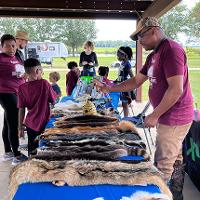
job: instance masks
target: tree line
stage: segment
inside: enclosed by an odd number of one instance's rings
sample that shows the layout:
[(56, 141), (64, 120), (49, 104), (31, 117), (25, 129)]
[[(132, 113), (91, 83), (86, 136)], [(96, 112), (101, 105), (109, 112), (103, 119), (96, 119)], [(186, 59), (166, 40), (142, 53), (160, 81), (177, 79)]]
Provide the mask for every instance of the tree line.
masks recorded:
[(200, 11), (199, 13), (200, 7), (200, 1), (190, 10), (188, 9), (186, 5), (181, 4), (173, 8), (163, 16), (160, 18), (160, 22), (165, 32), (165, 34), (173, 39), (180, 41), (179, 33), (184, 33), (186, 36), (187, 34), (188, 42), (191, 42), (192, 40), (196, 41), (200, 41)]
[(70, 47), (73, 54), (86, 40), (92, 40), (96, 38), (97, 28), (96, 30), (95, 21), (91, 20), (61, 19), (51, 19), (19, 18), (0, 18), (0, 34), (7, 33), (15, 35), (16, 30), (21, 30), (29, 32), (29, 37), (31, 41), (40, 42), (44, 42), (45, 40), (49, 40), (53, 42), (61, 42), (65, 43), (69, 47)]

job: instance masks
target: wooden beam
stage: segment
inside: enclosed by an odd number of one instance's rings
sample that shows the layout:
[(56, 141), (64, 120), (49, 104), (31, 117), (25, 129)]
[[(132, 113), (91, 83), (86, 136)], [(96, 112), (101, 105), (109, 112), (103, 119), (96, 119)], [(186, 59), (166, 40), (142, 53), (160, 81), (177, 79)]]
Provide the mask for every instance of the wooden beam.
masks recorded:
[(64, 0), (56, 0), (58, 1), (50, 0), (24, 0), (26, 1), (18, 0), (1, 0), (0, 3), (0, 7), (8, 7), (12, 8), (16, 7), (27, 8), (66, 8), (66, 1)]
[[(139, 72), (142, 67), (142, 46), (139, 42), (138, 40), (136, 43), (136, 74)], [(138, 88), (137, 87), (136, 94), (136, 100), (137, 102), (141, 102), (142, 100), (142, 86)]]
[(144, 11), (149, 7), (152, 2), (151, 0), (141, 1), (134, 1), (114, 0), (64, 0), (51, 1), (47, 0), (28, 0), (24, 1), (14, 0), (1, 0), (0, 3), (0, 7), (15, 8), (13, 7), (24, 8), (39, 8), (37, 9), (44, 8), (49, 9), (53, 8), (64, 9), (83, 9), (104, 10), (108, 10), (117, 11), (122, 10), (133, 11), (135, 10), (140, 11)]
[(117, 10), (115, 11), (121, 10), (125, 10), (132, 11), (136, 10), (140, 11), (144, 11), (149, 7), (152, 2), (150, 1), (137, 1), (131, 2), (133, 1), (112, 0), (89, 0), (82, 2), (84, 1), (76, 0), (68, 0), (67, 6), (72, 9), (74, 8), (89, 9), (108, 10), (113, 10), (111, 11)]
[(107, 12), (88, 12), (90, 11), (85, 12), (81, 12), (65, 11), (49, 11), (25, 10), (10, 10), (3, 9), (5, 10), (0, 10), (0, 16), (3, 17), (21, 17), (30, 18), (34, 17), (41, 18), (67, 18), (80, 19), (78, 18), (87, 19), (117, 19), (132, 20), (137, 19), (138, 15), (135, 13), (125, 13), (121, 12), (117, 13)]
[(147, 9), (143, 14), (142, 17), (144, 18), (148, 16), (152, 16), (158, 18), (165, 14), (165, 13), (178, 4), (181, 0), (155, 0)]

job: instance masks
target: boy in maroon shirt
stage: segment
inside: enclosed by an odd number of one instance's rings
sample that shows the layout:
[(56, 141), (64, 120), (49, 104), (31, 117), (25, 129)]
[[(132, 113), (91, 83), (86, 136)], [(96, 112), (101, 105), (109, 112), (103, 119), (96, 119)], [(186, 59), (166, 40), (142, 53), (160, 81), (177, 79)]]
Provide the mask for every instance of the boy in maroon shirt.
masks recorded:
[(69, 69), (71, 70), (67, 73), (66, 78), (66, 92), (68, 96), (71, 96), (72, 93), (74, 88), (75, 88), (75, 87), (80, 76), (80, 72), (78, 68), (78, 64), (76, 62), (72, 61), (68, 63), (68, 69)]
[[(42, 79), (43, 72), (42, 67), (40, 63), (37, 59), (31, 58), (25, 61), (24, 64), (25, 70), (28, 75), (28, 82), (22, 84), (19, 88), (18, 97), (19, 119), (18, 128), (21, 138), (24, 134), (24, 129), (23, 124), (26, 126), (28, 138), (28, 155), (32, 155), (36, 153), (36, 149), (39, 143), (35, 142), (35, 138), (43, 132), (44, 128), (50, 117), (50, 103), (55, 105), (56, 98), (56, 94), (51, 86), (47, 80)], [(25, 118), (25, 107), (28, 111)]]

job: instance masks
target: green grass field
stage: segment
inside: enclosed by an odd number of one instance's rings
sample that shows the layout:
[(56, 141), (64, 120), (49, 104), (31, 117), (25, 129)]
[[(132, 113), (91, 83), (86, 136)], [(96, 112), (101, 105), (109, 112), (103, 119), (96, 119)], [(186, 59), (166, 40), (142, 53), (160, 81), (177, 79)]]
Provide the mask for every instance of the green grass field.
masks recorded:
[[(67, 63), (70, 61), (74, 61), (79, 62), (79, 57), (67, 57), (66, 60), (60, 59), (54, 59), (52, 69), (49, 69), (52, 67), (45, 65), (47, 66), (44, 65), (45, 70), (44, 77), (46, 79), (48, 79), (48, 75), (50, 71), (51, 70), (55, 68), (55, 70), (59, 68), (59, 69), (63, 71), (59, 71), (61, 75), (61, 80), (57, 83), (60, 85), (63, 95), (66, 95), (65, 88), (65, 77), (68, 70), (67, 69)], [(191, 85), (193, 95), (195, 103), (197, 104), (198, 108), (200, 108), (200, 86), (199, 88), (200, 82), (200, 70), (191, 71), (190, 69), (189, 73), (189, 77)], [(189, 68), (200, 68), (200, 55), (196, 54), (190, 52), (188, 55), (188, 64)], [(113, 62), (117, 60), (115, 55), (113, 53), (113, 55), (98, 57), (99, 65), (101, 65), (110, 66)], [(142, 90), (142, 99), (147, 101), (148, 97), (148, 81), (143, 85)], [(115, 80), (117, 77), (117, 69), (115, 69), (115, 70), (111, 68), (109, 75), (110, 80)], [(103, 52), (105, 53), (106, 52), (102, 50), (98, 50), (99, 52)], [(111, 49), (107, 51), (114, 51), (113, 47)], [(145, 58), (147, 54), (145, 53), (143, 61)]]

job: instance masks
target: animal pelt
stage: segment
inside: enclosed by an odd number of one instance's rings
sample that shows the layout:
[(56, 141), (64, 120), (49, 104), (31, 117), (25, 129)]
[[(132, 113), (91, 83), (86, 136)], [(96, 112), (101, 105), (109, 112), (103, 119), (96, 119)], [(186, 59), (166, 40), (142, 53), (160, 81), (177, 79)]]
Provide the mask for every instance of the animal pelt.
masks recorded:
[(34, 156), (34, 158), (51, 161), (56, 160), (65, 160), (78, 159), (99, 160), (103, 160), (112, 161), (117, 160), (121, 157), (126, 156), (142, 156), (145, 158), (141, 161), (127, 161), (130, 162), (143, 162), (149, 160), (150, 158), (145, 149), (139, 148), (129, 148), (123, 145), (112, 144), (102, 145), (92, 145), (88, 144), (84, 146), (70, 145), (72, 146), (63, 146), (55, 147), (53, 146), (49, 147), (45, 147), (38, 149), (37, 155)]
[(84, 138), (76, 140), (68, 140), (64, 137), (58, 137), (58, 139), (47, 139), (41, 141), (41, 145), (39, 146), (52, 147), (67, 146), (76, 145), (80, 147), (81, 146), (90, 145), (94, 146), (97, 145), (106, 146), (112, 144), (119, 144), (124, 145), (130, 147), (136, 147), (146, 149), (146, 147), (145, 143), (141, 140), (130, 140), (117, 138), (113, 137), (114, 138), (109, 138), (106, 140), (103, 138), (94, 138), (96, 137), (90, 138)]
[(45, 139), (51, 138), (53, 137), (57, 137), (58, 135), (62, 136), (73, 135), (95, 135), (100, 134), (98, 135), (109, 134), (117, 134), (120, 132), (117, 129), (109, 126), (99, 128), (95, 127), (91, 127), (87, 126), (89, 127), (78, 127), (69, 129), (67, 128), (64, 129), (60, 128), (54, 128), (46, 129), (44, 133), (40, 136), (40, 138)]
[(77, 121), (86, 122), (87, 124), (88, 120), (90, 122), (94, 121), (93, 122), (99, 121), (97, 122), (109, 122), (118, 121), (118, 119), (114, 117), (103, 116), (97, 115), (83, 115), (81, 116), (71, 117), (63, 119), (62, 121), (71, 122)]
[(118, 125), (118, 119), (116, 118), (103, 116), (97, 115), (81, 115), (83, 116), (78, 116), (70, 118), (66, 118), (65, 120), (62, 120), (54, 122), (54, 125), (59, 128), (72, 128), (78, 126), (85, 127), (83, 126), (88, 126), (95, 127), (109, 125)]
[(84, 127), (78, 126), (71, 128), (52, 128), (46, 129), (44, 133), (40, 136), (43, 137), (51, 137), (48, 135), (58, 134), (58, 133), (63, 135), (66, 134), (105, 134), (105, 133), (109, 134), (113, 133), (114, 134), (122, 133), (131, 132), (140, 137), (139, 133), (138, 132), (133, 123), (125, 121), (123, 121), (118, 124), (120, 125), (110, 125), (96, 127), (86, 126)]
[(64, 118), (63, 119), (68, 117), (72, 117), (79, 116), (83, 115), (83, 111), (81, 110), (74, 110), (76, 111), (72, 110), (64, 110), (66, 111), (60, 110), (53, 110), (52, 115), (52, 116), (62, 118), (60, 119)]
[(117, 128), (123, 132), (130, 131), (131, 131), (135, 133), (138, 133), (137, 129), (133, 123), (129, 121), (122, 120), (119, 124), (119, 128)]
[(40, 136), (40, 140), (41, 138), (45, 144), (45, 146), (61, 146), (72, 145), (74, 144), (79, 146), (83, 146), (88, 144), (93, 145), (105, 145), (103, 146), (110, 144), (122, 144), (130, 146), (145, 148), (146, 148), (145, 144), (142, 140), (139, 135), (131, 132), (122, 133), (118, 132), (119, 133), (114, 133), (110, 132), (112, 133), (108, 133), (96, 134), (97, 133), (91, 134), (61, 134), (63, 133), (56, 134), (52, 134), (44, 135)]
[(19, 185), (23, 183), (47, 182), (51, 182), (59, 180), (63, 180), (65, 182), (70, 186), (92, 185), (101, 184), (128, 185), (143, 185), (152, 184), (156, 185), (160, 188), (161, 192), (169, 196), (171, 200), (172, 198), (171, 194), (168, 188), (162, 179), (160, 174), (158, 170), (153, 166), (151, 162), (140, 163), (136, 164), (129, 164), (120, 162), (98, 161), (79, 160), (63, 161), (54, 161), (48, 162), (41, 160), (31, 159), (20, 164), (13, 168), (10, 175), (9, 192), (10, 198), (12, 199)]
[(136, 141), (141, 140), (141, 137), (137, 134), (133, 132), (124, 132), (126, 133), (115, 132), (109, 131), (108, 133), (106, 132), (102, 132), (100, 135), (99, 132), (93, 132), (93, 134), (87, 134), (89, 133), (81, 134), (79, 133), (75, 134), (71, 133), (71, 134), (60, 133), (50, 134), (44, 134), (40, 135), (40, 139), (50, 139), (57, 140), (61, 139), (64, 141), (70, 141), (95, 140), (118, 140), (122, 141), (125, 140), (129, 140)]
[(110, 132), (108, 131), (115, 132), (117, 133), (118, 131), (116, 127), (116, 125), (107, 125), (105, 126), (94, 127), (88, 126), (83, 126), (85, 127), (78, 126), (71, 128), (54, 128), (56, 127), (52, 128), (46, 129), (43, 135), (58, 133), (70, 134), (71, 133), (77, 134), (78, 133), (84, 133), (82, 134), (88, 133), (89, 135), (89, 133), (93, 134), (93, 132), (100, 133), (100, 134), (104, 132)]

